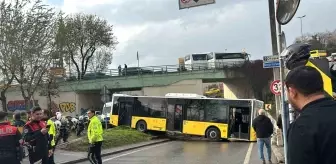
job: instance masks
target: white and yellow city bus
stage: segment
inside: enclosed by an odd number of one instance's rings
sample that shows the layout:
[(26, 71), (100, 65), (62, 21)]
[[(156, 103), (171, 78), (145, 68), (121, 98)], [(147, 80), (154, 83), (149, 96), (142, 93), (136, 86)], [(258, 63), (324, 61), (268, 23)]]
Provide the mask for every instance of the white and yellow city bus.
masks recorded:
[(235, 139), (249, 141), (256, 141), (256, 137), (255, 132), (252, 127), (252, 121), (257, 115), (257, 110), (263, 107), (264, 103), (261, 101), (253, 99), (228, 99), (218, 98), (192, 97), (155, 96), (133, 96), (121, 94), (114, 94), (112, 99), (113, 105), (111, 111), (110, 123), (114, 126), (119, 126), (124, 125), (129, 126), (143, 132), (148, 130), (155, 131), (168, 131), (177, 132), (190, 135), (203, 136), (212, 140), (227, 139)]

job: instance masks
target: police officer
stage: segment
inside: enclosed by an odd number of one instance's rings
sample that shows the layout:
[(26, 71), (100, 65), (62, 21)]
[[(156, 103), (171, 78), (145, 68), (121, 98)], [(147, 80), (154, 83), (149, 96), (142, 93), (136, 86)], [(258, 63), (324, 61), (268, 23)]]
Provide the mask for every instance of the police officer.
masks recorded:
[(22, 153), (22, 149), (21, 145), (22, 145), (21, 135), (17, 128), (13, 126), (10, 125), (10, 122), (4, 120), (7, 116), (7, 113), (0, 111), (0, 159), (1, 163), (3, 162), (7, 164), (19, 164), (22, 159), (23, 155)]
[(48, 159), (49, 163), (47, 164), (55, 164), (54, 159), (54, 153), (53, 153), (55, 149), (55, 142), (56, 128), (54, 122), (51, 120), (50, 115), (51, 117), (51, 112), (48, 110), (43, 110), (44, 115), (43, 120), (46, 121), (48, 127), (50, 127), (48, 132), (49, 136), (49, 143), (50, 141), (49, 147), (50, 145), (49, 150), (49, 161)]
[(92, 164), (102, 164), (101, 153), (101, 149), (103, 138), (103, 132), (102, 125), (100, 121), (96, 115), (95, 117), (95, 111), (93, 110), (89, 110), (87, 113), (90, 120), (90, 122), (88, 128), (88, 137), (90, 145), (89, 148), (89, 152), (88, 156), (89, 160)]
[(39, 107), (33, 107), (31, 110), (31, 120), (27, 122), (25, 126), (24, 127), (23, 137), (24, 141), (28, 143), (29, 160), (31, 164), (33, 164), (38, 161), (42, 160), (42, 164), (48, 164), (49, 147), (51, 147), (49, 144), (49, 140), (48, 129), (46, 123), (42, 120), (43, 116), (43, 112), (41, 108)]

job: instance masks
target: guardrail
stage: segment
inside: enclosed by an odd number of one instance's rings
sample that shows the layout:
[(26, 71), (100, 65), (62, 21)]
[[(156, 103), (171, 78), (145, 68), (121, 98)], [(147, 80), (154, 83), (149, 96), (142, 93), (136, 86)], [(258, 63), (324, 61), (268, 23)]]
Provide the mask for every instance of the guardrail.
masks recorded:
[[(83, 80), (88, 80), (108, 78), (114, 77), (133, 76), (153, 75), (151, 76), (161, 75), (174, 74), (200, 72), (200, 71), (219, 70), (234, 68), (240, 67), (245, 63), (243, 62), (215, 62), (213, 63), (188, 64), (174, 65), (153, 66), (139, 67), (132, 67), (117, 69), (109, 69), (105, 71), (101, 72), (97, 72), (87, 71), (84, 76), (80, 79)], [(78, 80), (78, 76), (77, 72), (73, 72), (71, 73), (67, 72), (65, 77), (65, 81), (74, 81)]]

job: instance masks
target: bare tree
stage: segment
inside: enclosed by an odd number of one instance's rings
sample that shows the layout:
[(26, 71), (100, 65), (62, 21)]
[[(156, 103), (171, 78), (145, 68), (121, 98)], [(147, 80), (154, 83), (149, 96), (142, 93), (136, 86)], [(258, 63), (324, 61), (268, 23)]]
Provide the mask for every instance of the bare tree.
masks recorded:
[(106, 71), (108, 67), (108, 65), (112, 63), (112, 59), (113, 49), (103, 48), (99, 48), (101, 49), (97, 50), (95, 54), (93, 55), (91, 60), (89, 61), (88, 70), (91, 71), (98, 73), (100, 73)]
[(295, 43), (307, 43), (311, 45), (312, 46), (311, 49), (314, 50), (325, 50), (329, 53), (328, 54), (336, 52), (336, 30), (335, 30), (331, 32), (330, 31), (322, 32), (311, 34), (306, 34), (305, 36), (296, 38)]
[(24, 6), (26, 6), (27, 1), (14, 1), (13, 3), (9, 3), (4, 1), (2, 1), (0, 5), (0, 73), (1, 73), (0, 77), (1, 79), (0, 98), (2, 105), (2, 109), (7, 112), (7, 107), (6, 92), (13, 82), (14, 78), (14, 69), (16, 68), (15, 55), (17, 53), (16, 44), (17, 39), (16, 37), (18, 33), (19, 27), (18, 27), (23, 19), (23, 15), (19, 12), (22, 11)]
[(14, 74), (15, 79), (19, 84), (22, 95), (25, 101), (27, 106), (29, 101), (34, 98), (34, 94), (38, 87), (43, 81), (47, 71), (48, 72), (52, 56), (54, 53), (54, 29), (55, 29), (54, 25), (55, 21), (53, 9), (47, 6), (42, 4), (41, 0), (35, 0), (32, 5), (26, 5), (22, 7), (26, 10), (19, 10), (18, 13), (23, 16), (21, 21), (17, 26), (18, 29), (15, 35), (16, 39), (15, 50), (14, 58), (15, 57), (16, 68)]
[[(96, 53), (98, 49), (106, 48), (110, 50), (114, 50), (117, 43), (116, 38), (112, 30), (114, 26), (109, 25), (107, 21), (98, 17), (94, 15), (80, 14), (74, 14), (76, 15), (71, 15), (64, 18), (64, 30), (61, 31), (65, 33), (65, 36), (62, 41), (66, 44), (67, 52), (70, 57), (71, 61), (75, 66), (77, 73), (77, 78), (82, 79), (87, 71), (91, 61)], [(105, 58), (112, 58), (112, 53), (101, 51), (101, 55)], [(103, 63), (97, 68), (104, 68), (107, 64)]]
[(47, 102), (48, 110), (52, 111), (52, 98), (55, 97), (59, 97), (59, 86), (57, 82), (57, 77), (50, 72), (47, 75), (47, 79), (39, 86), (41, 87), (40, 96), (46, 96), (47, 100)]

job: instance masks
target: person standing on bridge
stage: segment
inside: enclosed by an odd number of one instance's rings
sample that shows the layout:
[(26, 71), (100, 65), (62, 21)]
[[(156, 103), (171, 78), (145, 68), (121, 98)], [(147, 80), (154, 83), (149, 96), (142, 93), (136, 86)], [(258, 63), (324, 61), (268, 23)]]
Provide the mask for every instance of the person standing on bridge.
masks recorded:
[(87, 113), (90, 120), (90, 122), (88, 128), (88, 132), (87, 132), (90, 145), (89, 150), (88, 156), (89, 160), (92, 164), (102, 164), (101, 151), (102, 144), (103, 138), (103, 132), (102, 125), (100, 121), (96, 115), (94, 110), (89, 110)]
[(127, 76), (127, 66), (128, 65), (124, 64), (124, 68), (125, 76)]
[(272, 154), (271, 149), (271, 136), (273, 133), (273, 125), (271, 121), (266, 115), (265, 110), (261, 109), (258, 112), (259, 116), (258, 116), (253, 120), (252, 125), (255, 131), (257, 136), (257, 140), (259, 156), (263, 163), (263, 164), (267, 163), (265, 161), (263, 149), (265, 144), (265, 146), (267, 150), (267, 154), (268, 160), (270, 164), (272, 163), (271, 158)]
[(288, 74), (285, 80), (285, 84), (287, 92), (288, 100), (294, 109), (300, 113), (298, 117), (291, 123), (288, 132), (288, 150), (287, 152), (288, 164), (333, 164), (336, 160), (336, 109), (336, 102), (330, 96), (325, 96), (322, 75), (315, 68), (307, 66), (301, 66), (291, 70)]

